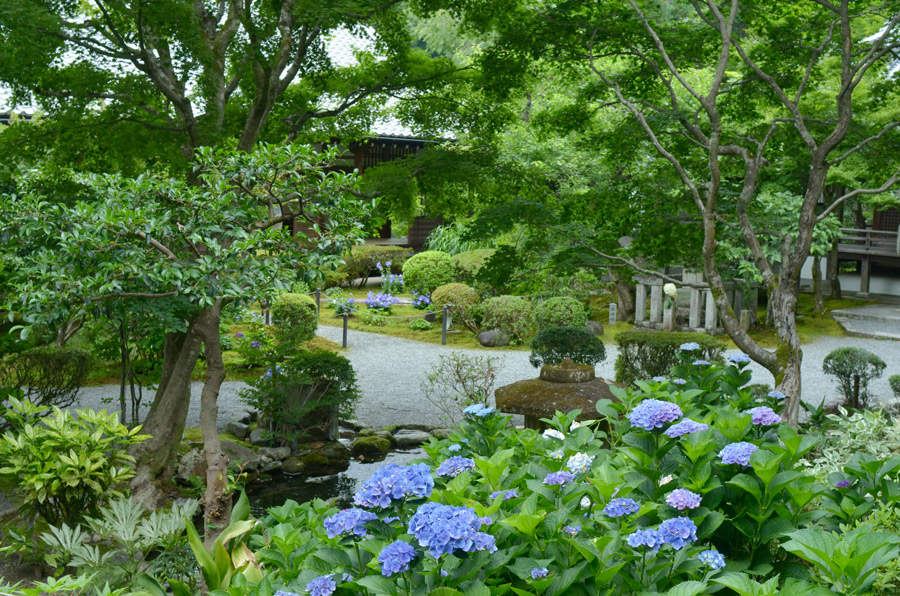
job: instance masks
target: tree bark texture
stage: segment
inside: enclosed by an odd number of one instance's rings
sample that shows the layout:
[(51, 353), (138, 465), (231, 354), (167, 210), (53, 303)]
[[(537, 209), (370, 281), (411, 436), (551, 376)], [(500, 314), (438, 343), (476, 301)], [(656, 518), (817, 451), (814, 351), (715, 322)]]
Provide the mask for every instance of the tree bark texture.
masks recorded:
[(815, 311), (818, 313), (824, 313), (825, 307), (823, 293), (823, 289), (821, 265), (821, 257), (815, 256), (813, 259), (812, 270), (813, 286), (813, 290), (815, 305)]

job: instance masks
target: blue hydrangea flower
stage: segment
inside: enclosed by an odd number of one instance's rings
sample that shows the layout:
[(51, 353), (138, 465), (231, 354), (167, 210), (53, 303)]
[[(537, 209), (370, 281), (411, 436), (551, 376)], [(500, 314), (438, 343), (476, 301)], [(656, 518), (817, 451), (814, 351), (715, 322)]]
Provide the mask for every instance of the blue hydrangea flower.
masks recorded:
[(532, 569), (531, 573), (532, 579), (537, 579), (546, 577), (549, 573), (549, 570), (545, 567), (540, 568), (536, 568)]
[(461, 445), (457, 443), (456, 443), (454, 444), (453, 444), (448, 447), (448, 451), (453, 452), (459, 452), (461, 449)]
[(507, 500), (518, 497), (517, 489), (509, 489), (511, 490), (499, 491), (495, 491), (490, 494), (490, 499), (493, 500), (502, 495), (504, 501)]
[(679, 350), (684, 351), (690, 352), (691, 351), (695, 351), (700, 349), (700, 345), (695, 342), (689, 342), (680, 345)]
[(614, 498), (604, 507), (603, 512), (610, 517), (615, 518), (633, 514), (639, 512), (640, 506), (637, 502), (630, 498)]
[(292, 592), (282, 591), (283, 590), (280, 590), (276, 591), (274, 596), (299, 596), (301, 595)]
[(490, 415), (494, 413), (495, 409), (492, 407), (480, 403), (478, 404), (474, 404), (467, 407), (462, 411), (466, 415), (474, 416), (482, 418)]
[(481, 519), (482, 525), (487, 526), (491, 525), (493, 522), (492, 518), (491, 518), (487, 516), (483, 516), (485, 517), (481, 517)]
[(636, 548), (643, 546), (657, 551), (664, 542), (657, 530), (649, 529), (640, 529), (629, 535), (626, 541), (631, 547)]
[(457, 456), (453, 456), (441, 463), (436, 471), (439, 475), (447, 477), (455, 477), (464, 471), (472, 471), (475, 467), (475, 463), (473, 459)]
[(627, 416), (630, 420), (632, 425), (648, 431), (663, 427), (667, 423), (676, 421), (684, 415), (681, 409), (675, 403), (652, 399), (646, 399), (636, 406)]
[(565, 471), (559, 471), (561, 472), (548, 473), (543, 482), (543, 483), (550, 486), (563, 485), (574, 480), (574, 476), (572, 473)]
[(443, 579), (444, 578), (448, 577), (449, 573), (446, 570), (442, 569), (440, 571), (440, 575)]
[(680, 386), (685, 384), (688, 382), (684, 379), (680, 378), (676, 378), (672, 380), (672, 384), (673, 383)]
[(550, 458), (555, 460), (560, 461), (565, 457), (565, 451), (562, 449), (557, 449), (549, 454)]
[(306, 584), (306, 592), (311, 596), (329, 596), (336, 590), (336, 583), (331, 579), (331, 575), (326, 575), (315, 578)]
[(660, 382), (665, 382), (667, 381), (666, 377), (660, 376), (659, 376), (652, 377), (651, 381), (662, 383)]
[(661, 523), (658, 529), (659, 535), (663, 542), (672, 545), (674, 549), (679, 550), (689, 543), (697, 540), (696, 527), (695, 523), (690, 518), (684, 517), (679, 517), (666, 520)]
[(852, 484), (850, 481), (846, 480), (841, 480), (836, 482), (835, 483), (835, 487), (840, 488), (847, 488), (851, 486)]
[(416, 557), (416, 550), (408, 543), (401, 541), (395, 541), (385, 547), (379, 555), (378, 560), (381, 565), (383, 575), (389, 577), (394, 574), (409, 570), (410, 564)]
[(706, 430), (709, 428), (709, 425), (695, 421), (686, 417), (685, 419), (669, 427), (664, 433), (667, 437), (676, 438), (689, 434)]
[(580, 526), (576, 526), (566, 525), (562, 531), (567, 534), (573, 537), (577, 535), (580, 532), (581, 528)]
[(698, 359), (693, 362), (693, 365), (698, 366), (709, 366), (710, 362), (706, 360)]
[(389, 524), (400, 520), (400, 518), (396, 516), (390, 516), (383, 518), (383, 522), (387, 524)]
[(778, 390), (773, 390), (768, 393), (767, 396), (774, 399), (781, 400), (785, 399), (788, 396), (782, 392)]
[(346, 533), (352, 533), (358, 536), (364, 536), (367, 532), (364, 523), (377, 519), (376, 515), (370, 512), (356, 508), (345, 509), (325, 519), (323, 524), (329, 538), (334, 538), (339, 535)]
[(567, 462), (567, 467), (573, 474), (582, 474), (587, 472), (590, 468), (595, 456), (590, 456), (584, 453), (577, 453), (570, 457)]
[(747, 354), (741, 353), (731, 354), (727, 357), (729, 361), (735, 364), (745, 364), (750, 363), (751, 359)]
[(427, 502), (419, 507), (409, 522), (408, 530), (418, 541), (420, 546), (427, 549), (433, 557), (438, 558), (445, 554), (451, 554), (457, 550), (468, 552), (479, 550), (496, 551), (494, 537), (489, 534), (479, 531), (482, 525), (481, 519), (470, 507), (450, 506), (434, 502)]
[(701, 552), (697, 556), (698, 560), (707, 565), (713, 570), (722, 569), (725, 565), (725, 560), (723, 555), (714, 549)]
[(359, 506), (371, 508), (375, 507), (384, 508), (390, 506), (393, 501), (408, 498), (424, 498), (430, 496), (434, 483), (429, 466), (425, 464), (415, 464), (403, 466), (394, 463), (378, 468), (373, 475), (354, 496), (354, 503)]
[(670, 506), (680, 510), (691, 509), (698, 507), (702, 499), (700, 495), (685, 489), (678, 488), (674, 490), (667, 495), (665, 499), (666, 503)]
[(738, 464), (744, 466), (750, 466), (750, 457), (759, 447), (749, 442), (737, 442), (726, 445), (720, 452), (719, 456), (724, 464)]
[(761, 406), (755, 407), (745, 413), (752, 415), (752, 422), (754, 425), (765, 426), (773, 425), (781, 423), (781, 417), (769, 407), (765, 406)]

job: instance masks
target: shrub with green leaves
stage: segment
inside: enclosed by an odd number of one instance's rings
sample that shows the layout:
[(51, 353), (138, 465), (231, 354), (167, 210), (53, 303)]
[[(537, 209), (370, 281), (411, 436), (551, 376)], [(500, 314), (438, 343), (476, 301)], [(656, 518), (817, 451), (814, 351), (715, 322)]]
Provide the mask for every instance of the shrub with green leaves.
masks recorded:
[(403, 264), (402, 270), (405, 288), (411, 291), (415, 291), (421, 294), (430, 294), (439, 286), (453, 282), (455, 277), (455, 269), (450, 254), (438, 251), (424, 251), (413, 256)]
[(552, 327), (581, 327), (587, 324), (587, 314), (582, 303), (572, 297), (555, 297), (539, 302), (535, 308), (535, 318), (539, 329), (546, 329)]
[(450, 283), (438, 287), (431, 294), (432, 303), (435, 309), (441, 309), (445, 306), (452, 306), (452, 317), (465, 325), (472, 333), (478, 333), (477, 314), (476, 306), (481, 302), (481, 298), (475, 290), (466, 284), (458, 283)]
[(241, 400), (257, 410), (272, 434), (284, 444), (296, 444), (301, 437), (326, 438), (337, 416), (350, 417), (360, 395), (356, 382), (356, 376), (351, 364), (346, 358), (326, 350), (313, 350), (298, 354), (283, 365), (272, 368), (240, 393)]
[(593, 366), (602, 361), (606, 358), (605, 345), (584, 326), (576, 327), (556, 326), (544, 329), (539, 332), (531, 344), (530, 362), (534, 367), (539, 368), (546, 364), (556, 364), (567, 358), (577, 363)]
[(619, 333), (616, 337), (618, 355), (615, 365), (616, 381), (627, 384), (632, 384), (637, 380), (667, 375), (672, 367), (679, 362), (680, 345), (693, 343), (698, 344), (698, 350), (693, 354), (697, 359), (720, 363), (725, 347), (724, 342), (713, 337), (702, 333), (664, 332), (634, 330)]
[(534, 309), (530, 301), (521, 297), (508, 295), (485, 299), (480, 308), (482, 319), (482, 327), (486, 329), (500, 329), (506, 332), (517, 342), (523, 342), (534, 333)]
[(453, 255), (452, 258), (456, 271), (457, 279), (464, 283), (470, 284), (474, 284), (477, 280), (478, 273), (482, 266), (492, 257), (496, 250), (492, 248), (483, 248), (479, 249), (469, 250)]
[(135, 475), (132, 469), (133, 458), (126, 453), (127, 447), (149, 438), (139, 434), (140, 426), (132, 429), (120, 424), (116, 413), (95, 412), (90, 409), (79, 410), (76, 417), (64, 410), (54, 407), (51, 414), (47, 415), (49, 408), (9, 397), (9, 407), (5, 413), (11, 426), (0, 439), (0, 478), (14, 482), (16, 494), (22, 499), (25, 517), (39, 516), (50, 525), (76, 524), (84, 517), (97, 514), (99, 507), (108, 500), (122, 497), (121, 484)]
[(415, 319), (410, 322), (408, 326), (410, 330), (417, 331), (424, 331), (429, 330), (433, 328), (433, 324), (425, 319)]
[(275, 359), (275, 342), (270, 332), (271, 327), (260, 323), (251, 323), (246, 332), (235, 332), (234, 337), (234, 347), (243, 359), (245, 366), (250, 368), (259, 366)]
[(893, 393), (895, 398), (900, 399), (900, 375), (891, 375), (888, 380)]
[(827, 355), (823, 362), (823, 371), (837, 379), (839, 390), (847, 406), (854, 409), (865, 408), (869, 399), (868, 384), (872, 379), (880, 377), (886, 367), (886, 363), (874, 354), (864, 349), (855, 347), (846, 347), (836, 349)]
[(303, 294), (283, 293), (276, 298), (271, 309), (273, 322), (275, 326), (275, 338), (281, 350), (288, 351), (297, 349), (299, 345), (312, 339), (318, 326), (318, 314), (315, 301), (312, 297)]
[[(72, 404), (90, 372), (91, 357), (89, 351), (53, 346), (42, 346), (30, 349), (20, 353), (7, 355), (0, 363), (0, 386), (13, 391), (21, 391), (26, 399), (39, 406), (47, 406), (44, 412), (49, 413), (52, 406), (66, 408)], [(9, 427), (9, 422), (4, 422), (3, 405), (0, 401), (0, 431)]]
[(370, 275), (374, 273), (381, 276), (382, 272), (377, 271), (376, 263), (382, 263), (391, 262), (391, 271), (395, 273), (401, 273), (404, 264), (413, 254), (412, 250), (405, 247), (373, 245), (364, 244), (352, 247), (348, 253), (343, 256), (345, 264), (340, 268), (346, 275), (349, 280), (360, 279), (362, 288)]

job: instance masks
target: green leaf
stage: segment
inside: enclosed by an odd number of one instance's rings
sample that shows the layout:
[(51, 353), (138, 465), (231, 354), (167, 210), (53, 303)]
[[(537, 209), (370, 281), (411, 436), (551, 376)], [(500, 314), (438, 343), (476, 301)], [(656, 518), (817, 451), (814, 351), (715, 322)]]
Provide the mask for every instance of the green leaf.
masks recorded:
[(209, 589), (217, 589), (219, 574), (217, 569), (216, 562), (204, 546), (191, 520), (185, 519), (187, 538), (192, 551), (201, 569), (206, 584)]
[(243, 521), (248, 519), (250, 512), (249, 498), (247, 496), (246, 491), (242, 490), (239, 498), (232, 510), (230, 519), (230, 523), (234, 524), (239, 521)]
[(762, 494), (757, 480), (745, 474), (738, 474), (731, 479), (725, 482), (726, 485), (736, 487), (741, 489), (745, 492), (751, 494), (759, 503), (762, 499)]

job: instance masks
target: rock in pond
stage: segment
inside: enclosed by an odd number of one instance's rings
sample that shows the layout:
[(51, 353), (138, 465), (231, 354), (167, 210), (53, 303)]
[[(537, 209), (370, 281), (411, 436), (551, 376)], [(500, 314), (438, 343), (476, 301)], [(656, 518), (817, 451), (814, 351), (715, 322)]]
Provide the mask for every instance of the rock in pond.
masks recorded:
[(420, 445), (423, 443), (428, 441), (431, 436), (429, 432), (417, 430), (403, 429), (393, 433), (398, 447), (411, 447)]
[(373, 457), (381, 457), (387, 454), (391, 447), (391, 443), (388, 439), (378, 436), (361, 436), (354, 440), (351, 446), (351, 452), (353, 456)]
[(300, 458), (302, 462), (306, 473), (311, 476), (329, 475), (337, 473), (346, 469), (349, 465), (351, 454), (350, 449), (340, 442), (326, 443), (321, 448), (311, 451)]

